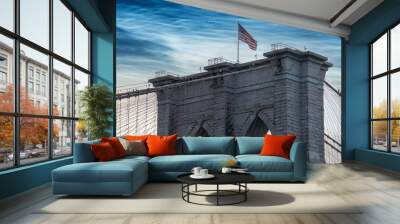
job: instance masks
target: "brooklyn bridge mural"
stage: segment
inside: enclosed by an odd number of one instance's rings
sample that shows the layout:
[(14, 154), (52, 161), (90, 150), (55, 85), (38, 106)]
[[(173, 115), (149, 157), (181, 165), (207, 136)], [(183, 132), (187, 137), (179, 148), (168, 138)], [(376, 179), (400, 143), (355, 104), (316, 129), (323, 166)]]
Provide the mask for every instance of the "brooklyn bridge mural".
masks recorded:
[(117, 135), (134, 134), (155, 134), (164, 135), (176, 133), (180, 136), (263, 136), (267, 133), (279, 135), (284, 134), (295, 134), (299, 140), (307, 143), (308, 161), (335, 163), (340, 161), (341, 142), (340, 113), (341, 109), (340, 98), (340, 39), (327, 35), (279, 25), (175, 4), (170, 2), (157, 0), (143, 1), (122, 1), (118, 3), (117, 89)]
[[(324, 56), (308, 51), (303, 51), (287, 48), (281, 48), (265, 53), (265, 58), (244, 63), (232, 63), (221, 60), (215, 60), (219, 63), (207, 65), (205, 71), (182, 77), (178, 77), (171, 74), (163, 74), (149, 80), (153, 87), (140, 90), (129, 91), (118, 95), (117, 113), (118, 117), (117, 130), (119, 135), (130, 134), (142, 134), (155, 133), (163, 135), (176, 133), (180, 136), (262, 136), (266, 133), (281, 134), (293, 133), (302, 141), (308, 143), (309, 160), (314, 161), (337, 161), (340, 157), (332, 158), (335, 153), (328, 150), (337, 150), (341, 146), (335, 146), (340, 140), (340, 126), (336, 127), (331, 126), (340, 122), (340, 117), (335, 117), (340, 111), (340, 107), (330, 108), (324, 123), (324, 100), (329, 100), (329, 106), (340, 103), (340, 93), (324, 81), (326, 72), (331, 65)], [(325, 148), (325, 141), (329, 144)]]

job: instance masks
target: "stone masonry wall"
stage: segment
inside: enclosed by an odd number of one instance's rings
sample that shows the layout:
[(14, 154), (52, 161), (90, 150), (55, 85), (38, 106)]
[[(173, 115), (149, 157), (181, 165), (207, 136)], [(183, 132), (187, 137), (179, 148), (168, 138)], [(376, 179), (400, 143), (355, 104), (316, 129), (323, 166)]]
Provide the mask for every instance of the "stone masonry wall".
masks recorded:
[(276, 51), (264, 53), (266, 58), (251, 62), (240, 64), (225, 63), (220, 65), (209, 66), (207, 72), (179, 78), (160, 77), (150, 80), (157, 89), (158, 105), (158, 134), (165, 134), (176, 133), (180, 136), (195, 136), (200, 128), (205, 131), (211, 136), (245, 136), (255, 118), (260, 118), (272, 134), (295, 134), (299, 140), (307, 143), (308, 157), (310, 161), (323, 161), (324, 156), (323, 83), (327, 69), (331, 66), (325, 57), (314, 53), (288, 49), (282, 49)]

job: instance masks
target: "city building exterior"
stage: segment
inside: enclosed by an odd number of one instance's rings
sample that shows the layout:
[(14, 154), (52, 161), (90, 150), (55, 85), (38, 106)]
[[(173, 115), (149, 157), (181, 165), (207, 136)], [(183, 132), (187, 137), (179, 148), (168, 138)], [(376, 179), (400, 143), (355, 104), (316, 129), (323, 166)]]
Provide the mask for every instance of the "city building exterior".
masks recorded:
[(12, 62), (13, 57), (12, 56), (13, 49), (10, 47), (0, 42), (0, 92), (6, 92), (6, 90), (8, 83), (13, 83)]
[[(32, 58), (28, 57), (21, 50), (20, 71), (20, 83), (21, 93), (25, 92), (28, 98), (31, 102), (34, 108), (43, 108), (48, 109), (49, 105), (49, 77), (48, 66)], [(53, 114), (62, 117), (66, 117), (71, 116), (72, 110), (72, 76), (64, 73), (64, 72), (54, 69), (53, 90)], [(9, 46), (0, 42), (0, 94), (7, 92), (7, 87), (14, 84), (13, 63), (13, 49)], [(64, 145), (59, 145), (60, 151), (64, 147), (69, 148), (72, 146), (64, 144), (72, 142), (71, 141), (71, 128), (71, 122), (64, 120), (57, 120), (55, 124), (59, 126), (60, 128), (56, 144), (62, 144)]]

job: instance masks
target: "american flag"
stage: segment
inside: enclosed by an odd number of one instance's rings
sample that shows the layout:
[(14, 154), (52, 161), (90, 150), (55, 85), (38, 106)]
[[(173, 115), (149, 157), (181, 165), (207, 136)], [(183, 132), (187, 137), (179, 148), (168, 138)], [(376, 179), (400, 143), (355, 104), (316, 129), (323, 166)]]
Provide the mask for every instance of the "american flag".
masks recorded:
[(243, 41), (244, 42), (248, 45), (251, 50), (256, 50), (257, 48), (257, 41), (252, 37), (250, 33), (248, 33), (238, 22), (238, 28), (239, 40)]

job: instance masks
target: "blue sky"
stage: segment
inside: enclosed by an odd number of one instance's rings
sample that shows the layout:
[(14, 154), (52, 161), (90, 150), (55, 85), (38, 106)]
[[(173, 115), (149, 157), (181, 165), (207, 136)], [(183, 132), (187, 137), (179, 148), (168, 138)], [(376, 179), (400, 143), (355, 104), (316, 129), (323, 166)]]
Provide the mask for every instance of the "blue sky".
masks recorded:
[(201, 71), (200, 67), (207, 65), (208, 59), (222, 56), (226, 59), (235, 61), (237, 48), (237, 21), (258, 41), (258, 47), (256, 52), (249, 49), (245, 43), (240, 43), (240, 62), (255, 60), (255, 55), (261, 59), (263, 53), (269, 51), (271, 44), (280, 42), (299, 49), (307, 49), (326, 56), (333, 65), (327, 73), (326, 80), (338, 88), (340, 87), (340, 77), (341, 47), (340, 38), (333, 36), (258, 20), (249, 19), (187, 6), (159, 0), (118, 0), (117, 9), (117, 85), (123, 88), (146, 82), (150, 78), (154, 77), (155, 72), (163, 70), (181, 75), (187, 75)]

